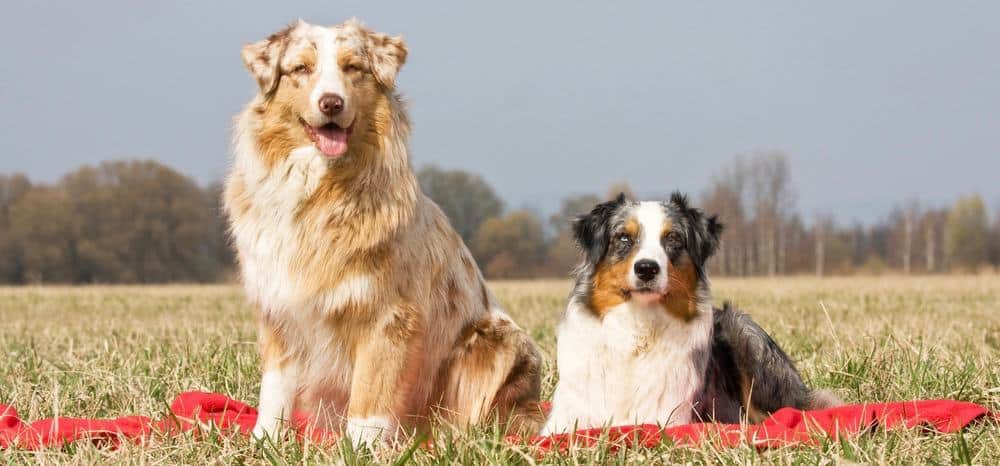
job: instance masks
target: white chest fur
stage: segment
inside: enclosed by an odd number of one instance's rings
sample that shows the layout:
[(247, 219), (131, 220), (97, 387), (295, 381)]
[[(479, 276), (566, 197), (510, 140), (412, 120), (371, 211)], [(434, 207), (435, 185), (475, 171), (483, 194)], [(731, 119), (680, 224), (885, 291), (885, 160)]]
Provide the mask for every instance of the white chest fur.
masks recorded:
[[(374, 281), (367, 275), (357, 275), (344, 278), (336, 287), (316, 293), (303, 288), (303, 278), (295, 275), (294, 262), (315, 252), (306, 237), (308, 230), (295, 219), (297, 208), (317, 189), (328, 168), (322, 156), (311, 146), (296, 149), (276, 167), (265, 169), (256, 154), (240, 151), (247, 146), (237, 144), (236, 172), (243, 177), (250, 208), (232, 220), (232, 232), (240, 257), (242, 280), (249, 300), (281, 327), (288, 352), (296, 357), (292, 386), (321, 387), (317, 393), (308, 393), (323, 399), (327, 407), (339, 412), (344, 410), (353, 367), (343, 348), (347, 345), (331, 326), (316, 324), (324, 319), (323, 313), (341, 308), (353, 301), (367, 299)], [(293, 377), (287, 373), (281, 377)]]
[(302, 295), (299, 285), (302, 281), (291, 276), (292, 264), (305, 253), (302, 228), (294, 219), (298, 206), (314, 192), (327, 169), (324, 159), (311, 146), (297, 149), (275, 167), (267, 171), (256, 156), (237, 153), (236, 163), (246, 186), (246, 195), (250, 197), (249, 210), (239, 217), (233, 219), (232, 227), (233, 235), (239, 254), (243, 282), (249, 299), (259, 305), (263, 312), (279, 312), (290, 307), (301, 306)]
[(558, 368), (560, 379), (554, 395), (552, 411), (542, 433), (546, 434), (581, 428), (643, 423), (675, 425), (691, 422), (693, 403), (703, 384), (711, 335), (712, 316), (710, 306), (688, 323), (670, 315), (661, 308), (626, 303), (613, 308), (601, 320), (572, 301), (566, 315), (558, 330)]

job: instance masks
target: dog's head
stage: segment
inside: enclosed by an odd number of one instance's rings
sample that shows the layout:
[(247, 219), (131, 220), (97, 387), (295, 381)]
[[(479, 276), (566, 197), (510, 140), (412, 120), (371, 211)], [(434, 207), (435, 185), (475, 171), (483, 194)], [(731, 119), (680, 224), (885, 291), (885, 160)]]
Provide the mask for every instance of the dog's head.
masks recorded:
[(365, 133), (380, 132), (379, 121), (388, 117), (381, 114), (386, 101), (393, 93), (396, 75), (406, 59), (407, 49), (402, 39), (371, 31), (353, 19), (336, 26), (318, 26), (299, 21), (261, 41), (246, 45), (242, 51), (243, 61), (260, 86), (260, 93), (255, 110), (262, 122), (261, 149), (265, 156), (280, 158), (300, 147), (313, 145), (325, 158), (336, 159), (346, 154), (356, 140), (365, 140)]
[(659, 303), (671, 314), (686, 317), (693, 315), (699, 303), (701, 287), (707, 284), (705, 262), (716, 250), (723, 227), (715, 216), (706, 217), (701, 210), (689, 206), (687, 197), (675, 192), (667, 202), (634, 202), (620, 195), (617, 199), (597, 205), (591, 212), (576, 219), (573, 225), (575, 239), (586, 255), (577, 272), (576, 294), (581, 301), (599, 315), (620, 304), (631, 301), (647, 304)]

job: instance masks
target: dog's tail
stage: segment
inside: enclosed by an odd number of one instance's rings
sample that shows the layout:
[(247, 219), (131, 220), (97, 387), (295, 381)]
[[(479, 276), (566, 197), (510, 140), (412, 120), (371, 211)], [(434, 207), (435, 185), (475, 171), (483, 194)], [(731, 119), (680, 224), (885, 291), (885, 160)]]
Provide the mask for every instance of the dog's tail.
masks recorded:
[(737, 389), (741, 406), (751, 422), (759, 422), (780, 408), (789, 407), (800, 409), (822, 409), (842, 404), (836, 396), (825, 390), (811, 390), (806, 386), (791, 360), (775, 341), (748, 315), (732, 307), (727, 301), (722, 308), (714, 311), (714, 328), (713, 349), (716, 358), (727, 358), (736, 373), (727, 375), (731, 379), (728, 385)]
[(808, 409), (812, 410), (819, 409), (824, 409), (839, 406), (844, 404), (843, 401), (832, 392), (828, 390), (819, 389), (815, 389), (811, 391)]

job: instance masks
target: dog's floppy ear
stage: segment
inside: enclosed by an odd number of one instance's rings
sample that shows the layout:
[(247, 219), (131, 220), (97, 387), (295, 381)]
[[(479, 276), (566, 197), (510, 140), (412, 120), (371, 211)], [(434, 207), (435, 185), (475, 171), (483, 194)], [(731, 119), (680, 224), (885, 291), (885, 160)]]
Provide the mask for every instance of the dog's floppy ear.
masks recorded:
[(717, 215), (706, 218), (702, 210), (689, 206), (687, 196), (675, 191), (670, 197), (670, 202), (679, 213), (683, 215), (687, 226), (687, 245), (688, 255), (694, 263), (697, 270), (701, 273), (706, 262), (719, 247), (719, 239), (722, 234), (723, 226)]
[(300, 22), (293, 24), (261, 41), (245, 45), (241, 52), (241, 57), (246, 67), (258, 82), (261, 93), (268, 96), (276, 90), (279, 79), (279, 64), (286, 48), (291, 32)]
[(575, 240), (585, 253), (587, 263), (596, 264), (602, 260), (608, 248), (610, 220), (614, 213), (627, 201), (623, 192), (616, 199), (599, 204), (593, 208), (591, 212), (574, 219), (572, 226)]
[(675, 191), (671, 196), (670, 203), (685, 217), (688, 228), (687, 235), (688, 253), (699, 271), (703, 270), (704, 264), (717, 250), (724, 227), (716, 215), (711, 216), (706, 218), (701, 210), (689, 206), (687, 196)]
[(702, 220), (701, 247), (701, 257), (703, 261), (707, 260), (717, 251), (720, 240), (721, 234), (724, 229), (724, 225), (719, 221), (717, 215), (713, 215)]
[(392, 37), (381, 33), (366, 31), (366, 50), (371, 70), (377, 82), (387, 89), (393, 89), (398, 72), (405, 62), (408, 54), (407, 46), (401, 36)]

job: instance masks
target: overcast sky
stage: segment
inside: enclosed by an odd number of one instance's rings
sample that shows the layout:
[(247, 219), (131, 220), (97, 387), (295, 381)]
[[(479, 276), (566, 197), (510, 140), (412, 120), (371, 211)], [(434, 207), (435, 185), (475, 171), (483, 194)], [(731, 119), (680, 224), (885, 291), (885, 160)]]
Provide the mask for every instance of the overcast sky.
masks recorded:
[(548, 213), (564, 195), (605, 191), (610, 183), (626, 179), (641, 196), (679, 189), (701, 193), (711, 175), (738, 154), (776, 148), (790, 155), (798, 208), (809, 218), (822, 211), (843, 220), (875, 220), (899, 200), (915, 196), (929, 204), (944, 204), (963, 194), (979, 192), (996, 208), (1000, 195), (1000, 2), (774, 2), (619, 2), (529, 1), (465, 2), (203, 1), (140, 2), (134, 1), (48, 2), (5, 0), (0, 20), (0, 172), (24, 172), (37, 181), (53, 181), (79, 165), (114, 158), (156, 158), (205, 183), (222, 177), (227, 169), (231, 118), (256, 91), (238, 56), (243, 43), (260, 39), (298, 17), (327, 25), (355, 16), (379, 31), (404, 34), (411, 54), (398, 82), (412, 104), (414, 165), (431, 164), (480, 172), (512, 207), (529, 207)]

